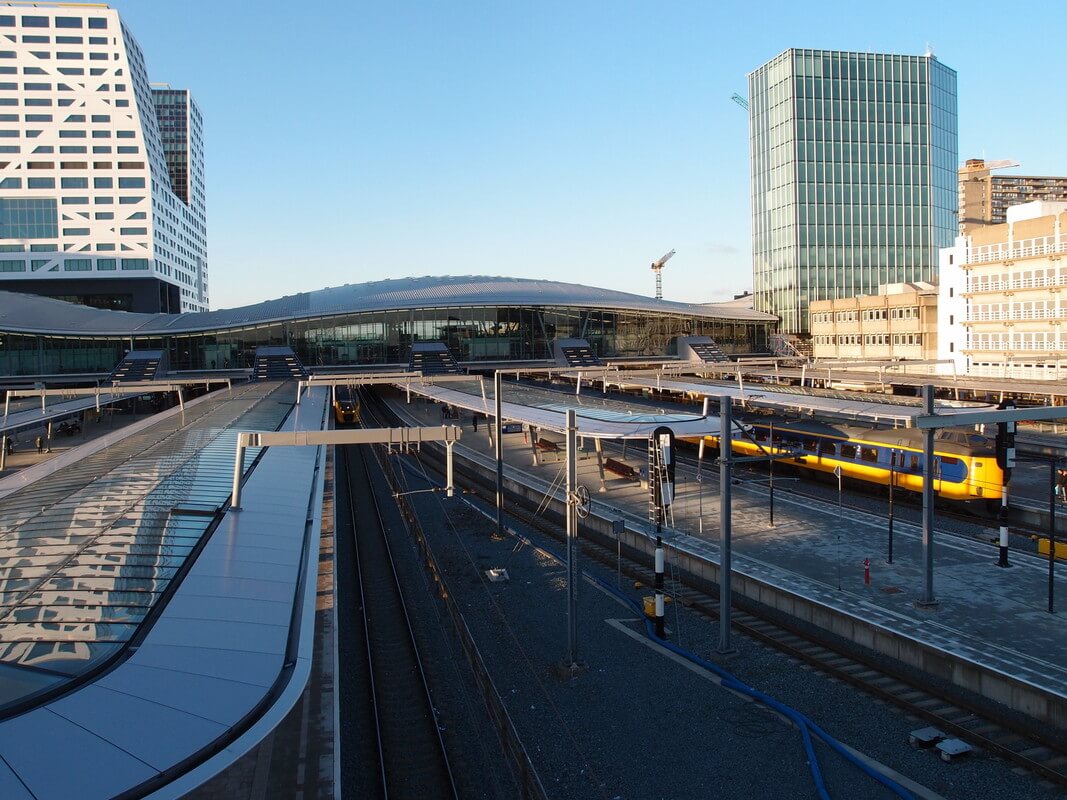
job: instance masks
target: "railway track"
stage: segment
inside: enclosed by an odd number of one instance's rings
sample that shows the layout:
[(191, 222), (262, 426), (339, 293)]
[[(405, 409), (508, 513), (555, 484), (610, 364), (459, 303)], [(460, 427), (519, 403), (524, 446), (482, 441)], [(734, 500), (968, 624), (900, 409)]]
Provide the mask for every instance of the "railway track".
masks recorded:
[[(987, 752), (1059, 786), (1067, 786), (1067, 740), (1029, 726), (978, 701), (946, 696), (915, 674), (842, 646), (840, 642), (787, 622), (761, 614), (759, 609), (739, 599), (730, 617), (733, 629), (829, 676), (850, 685)], [(614, 541), (600, 541), (586, 534), (581, 541), (582, 554), (607, 567), (610, 575), (618, 568), (631, 579), (650, 587), (654, 579), (650, 562), (644, 554), (620, 554)], [(719, 601), (705, 589), (688, 583), (684, 572), (678, 576), (676, 591), (668, 592), (677, 602), (708, 618), (719, 619)], [(558, 542), (565, 541), (565, 528), (546, 518), (532, 513), (516, 499), (507, 506), (508, 515)], [(458, 464), (454, 474), (470, 493), (493, 505), (495, 487), (489, 486), (486, 476)], [(426, 450), (421, 460), (439, 476), (440, 457), (435, 451), (428, 459)]]
[(350, 624), (359, 625), (365, 659), (348, 667), (349, 677), (359, 688), (350, 696), (356, 706), (347, 710), (359, 718), (354, 740), (360, 752), (349, 755), (360, 759), (363, 765), (375, 764), (375, 769), (363, 769), (357, 796), (384, 798), (458, 798), (457, 789), (390, 548), (383, 515), (373, 489), (364, 447), (346, 446), (337, 448), (344, 467), (354, 568), (351, 597), (355, 607), (348, 608)]

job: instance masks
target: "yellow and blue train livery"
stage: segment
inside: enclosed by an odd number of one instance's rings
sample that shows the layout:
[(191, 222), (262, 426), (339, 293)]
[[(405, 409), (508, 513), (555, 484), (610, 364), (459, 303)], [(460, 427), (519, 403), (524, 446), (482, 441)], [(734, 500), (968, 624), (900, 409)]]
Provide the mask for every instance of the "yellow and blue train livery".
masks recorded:
[(335, 400), (333, 405), (335, 420), (338, 425), (354, 424), (360, 422), (360, 401), (355, 387), (338, 385), (335, 389)]
[[(757, 419), (745, 422), (751, 427), (750, 439), (737, 434), (733, 440), (733, 452), (746, 455), (796, 452), (796, 458), (786, 462), (797, 468), (832, 473), (839, 465), (845, 477), (888, 486), (892, 479), (895, 488), (921, 492), (923, 485), (922, 433), (916, 429), (879, 430), (817, 422)], [(940, 430), (935, 441), (934, 490), (941, 497), (959, 501), (999, 499), (1004, 479), (1003, 473), (997, 463), (994, 442), (987, 437), (963, 430)], [(768, 440), (773, 425), (774, 443)], [(717, 437), (708, 437), (717, 445)]]

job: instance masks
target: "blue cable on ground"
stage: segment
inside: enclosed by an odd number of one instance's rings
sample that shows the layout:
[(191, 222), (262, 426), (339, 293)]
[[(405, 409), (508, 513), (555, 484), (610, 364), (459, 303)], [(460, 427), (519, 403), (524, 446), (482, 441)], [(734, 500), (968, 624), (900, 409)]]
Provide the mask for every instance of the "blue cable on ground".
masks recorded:
[[(903, 800), (915, 800), (914, 795), (899, 783), (873, 769), (801, 712), (748, 685), (718, 665), (688, 650), (656, 636), (652, 622), (637, 602), (597, 576), (581, 570), (583, 576), (630, 607), (644, 622), (646, 635), (668, 650), (717, 675), (724, 686), (763, 704), (791, 720), (800, 732), (814, 785), (821, 800), (830, 800), (814, 748), (812, 734), (834, 751)], [(549, 548), (534, 542), (526, 536), (511, 528), (504, 528), (513, 536), (528, 546), (544, 551), (559, 563), (564, 565), (565, 559)], [(405, 461), (401, 460), (401, 466), (420, 479), (437, 484), (424, 473), (419, 474)], [(486, 513), (469, 500), (460, 498), (465, 503), (481, 513)]]

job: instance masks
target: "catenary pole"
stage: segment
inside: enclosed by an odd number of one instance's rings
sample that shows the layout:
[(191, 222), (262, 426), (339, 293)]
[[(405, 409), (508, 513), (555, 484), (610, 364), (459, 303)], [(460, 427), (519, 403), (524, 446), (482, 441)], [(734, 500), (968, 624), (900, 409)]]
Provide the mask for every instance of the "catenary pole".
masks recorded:
[[(931, 427), (923, 430), (923, 481), (922, 504), (922, 544), (924, 579), (923, 591), (918, 605), (925, 606), (933, 606), (937, 604), (934, 592), (934, 559), (933, 548), (934, 526), (934, 445), (936, 429)], [(934, 397), (934, 386), (927, 384), (922, 387), (923, 414), (931, 416), (935, 414)]]
[(731, 601), (732, 597), (731, 578), (731, 492), (732, 470), (732, 399), (728, 394), (719, 397), (720, 415), (720, 572), (719, 578), (720, 594), (720, 617), (719, 642), (717, 650), (720, 654), (728, 654), (734, 652), (731, 642)]

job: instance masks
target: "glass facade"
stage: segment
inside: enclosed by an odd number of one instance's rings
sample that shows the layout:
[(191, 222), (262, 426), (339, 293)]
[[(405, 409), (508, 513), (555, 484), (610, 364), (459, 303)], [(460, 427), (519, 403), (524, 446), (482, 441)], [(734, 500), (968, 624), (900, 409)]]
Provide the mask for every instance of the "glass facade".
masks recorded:
[(808, 333), (808, 302), (875, 293), (879, 285), (898, 282), (929, 281), (936, 277), (938, 249), (952, 244), (957, 226), (957, 132), (955, 72), (932, 57), (791, 49), (749, 74), (754, 308), (778, 315), (782, 333)]
[(256, 346), (289, 344), (305, 364), (319, 366), (407, 363), (412, 343), (423, 341), (445, 341), (461, 361), (549, 360), (553, 338), (585, 338), (602, 357), (655, 356), (667, 354), (672, 338), (682, 335), (709, 335), (729, 354), (765, 353), (771, 322), (556, 306), (458, 306), (448, 307), (357, 313), (311, 318), (190, 334), (122, 337), (44, 336), (0, 332), (0, 374), (7, 376), (111, 371), (128, 349), (167, 349), (172, 370), (252, 368)]
[(58, 236), (58, 227), (57, 204), (54, 198), (29, 199), (23, 198), (0, 198), (0, 239), (31, 239), (54, 238)]
[(188, 148), (189, 134), (187, 122), (188, 112), (187, 91), (167, 88), (153, 88), (152, 94), (159, 126), (161, 141), (174, 193), (185, 203), (189, 204), (189, 169)]

